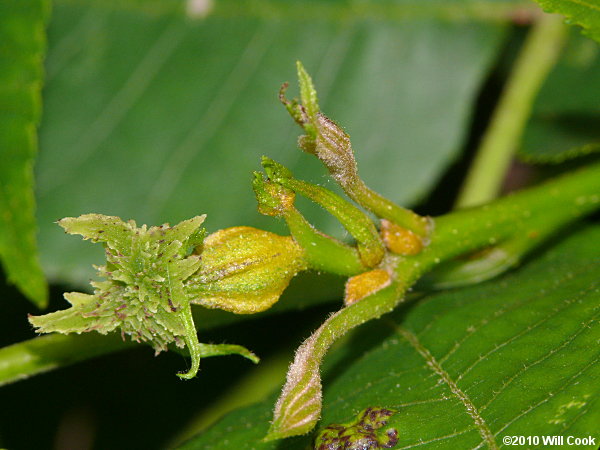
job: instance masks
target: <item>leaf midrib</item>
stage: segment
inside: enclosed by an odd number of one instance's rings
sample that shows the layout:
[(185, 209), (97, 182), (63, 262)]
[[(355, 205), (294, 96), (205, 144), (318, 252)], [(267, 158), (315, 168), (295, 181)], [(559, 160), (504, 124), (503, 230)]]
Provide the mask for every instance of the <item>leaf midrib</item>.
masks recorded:
[(475, 426), (483, 440), (487, 444), (490, 449), (498, 449), (494, 436), (486, 422), (473, 402), (468, 396), (457, 384), (426, 347), (421, 343), (416, 335), (407, 329), (391, 322), (396, 333), (409, 343), (425, 361), (428, 368), (434, 372), (449, 388), (452, 394), (461, 402), (470, 418), (472, 419)]

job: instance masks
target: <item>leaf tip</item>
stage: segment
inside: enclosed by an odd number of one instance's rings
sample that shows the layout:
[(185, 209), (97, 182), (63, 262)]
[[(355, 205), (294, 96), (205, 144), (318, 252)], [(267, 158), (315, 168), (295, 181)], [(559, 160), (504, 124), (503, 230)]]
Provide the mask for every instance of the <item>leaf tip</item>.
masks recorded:
[(303, 105), (306, 110), (306, 113), (310, 122), (315, 123), (319, 110), (317, 94), (314, 84), (311, 77), (306, 70), (301, 62), (297, 61), (296, 63), (298, 80), (300, 87), (301, 100)]
[(314, 419), (308, 420), (303, 420), (292, 426), (288, 426), (280, 421), (274, 420), (271, 425), (266, 435), (261, 441), (266, 442), (283, 439), (296, 436), (300, 436), (308, 433), (313, 430), (319, 418), (318, 414)]
[(270, 180), (278, 182), (284, 179), (294, 178), (292, 172), (286, 167), (270, 158), (263, 156), (261, 160), (261, 164), (263, 167), (267, 176)]

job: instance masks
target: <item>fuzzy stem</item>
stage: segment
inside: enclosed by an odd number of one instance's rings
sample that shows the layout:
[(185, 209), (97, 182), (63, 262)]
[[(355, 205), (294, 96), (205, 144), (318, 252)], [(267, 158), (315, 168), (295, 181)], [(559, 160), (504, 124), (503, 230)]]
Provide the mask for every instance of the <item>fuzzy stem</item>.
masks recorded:
[(421, 216), (408, 209), (401, 207), (395, 203), (369, 188), (361, 179), (352, 184), (352, 188), (344, 186), (347, 194), (358, 203), (371, 211), (377, 216), (391, 221), (399, 225), (412, 231), (423, 238), (427, 238), (431, 230), (430, 221), (427, 217)]
[(561, 16), (544, 14), (533, 26), (519, 55), (489, 126), (484, 135), (456, 204), (457, 209), (480, 205), (494, 199), (498, 194), (514, 153), (517, 147), (530, 114), (534, 100), (545, 79), (557, 60), (566, 36), (566, 30)]
[(353, 328), (367, 321), (378, 317), (393, 310), (396, 305), (403, 299), (404, 292), (414, 280), (410, 280), (412, 274), (405, 272), (406, 282), (402, 283), (396, 283), (352, 305), (345, 308), (330, 316), (301, 346), (298, 350), (294, 361), (290, 367), (282, 393), (275, 407), (274, 418), (268, 433), (264, 440), (269, 441), (306, 433), (312, 429), (320, 417), (321, 407), (321, 390), (320, 367), (323, 358), (333, 342)]

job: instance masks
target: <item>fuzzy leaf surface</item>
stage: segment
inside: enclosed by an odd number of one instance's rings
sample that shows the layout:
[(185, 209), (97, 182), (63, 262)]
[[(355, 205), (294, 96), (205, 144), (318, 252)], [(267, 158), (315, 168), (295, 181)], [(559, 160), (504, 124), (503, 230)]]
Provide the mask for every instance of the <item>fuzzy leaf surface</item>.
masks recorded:
[[(500, 448), (503, 436), (530, 435), (592, 436), (600, 439), (597, 424), (600, 419), (600, 349), (597, 344), (600, 337), (600, 267), (597, 260), (600, 247), (600, 227), (586, 229), (548, 249), (519, 269), (494, 281), (425, 297), (376, 322), (360, 328), (328, 357), (324, 374), (323, 415), (319, 427), (352, 422), (358, 413), (368, 407), (383, 407), (397, 411), (386, 424), (398, 432), (398, 448), (417, 446), (439, 449), (474, 448)], [(263, 403), (232, 413), (215, 426), (182, 447), (188, 449), (304, 449), (315, 434), (278, 442), (261, 443), (269, 425), (273, 398)]]

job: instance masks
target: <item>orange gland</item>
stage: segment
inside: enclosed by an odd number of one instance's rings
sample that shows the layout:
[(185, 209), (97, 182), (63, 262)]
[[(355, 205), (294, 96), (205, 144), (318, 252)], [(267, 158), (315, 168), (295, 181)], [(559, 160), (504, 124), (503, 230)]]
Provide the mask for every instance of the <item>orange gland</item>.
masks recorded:
[(391, 281), (391, 277), (387, 271), (380, 269), (376, 269), (352, 277), (347, 280), (345, 287), (345, 293), (344, 302), (346, 306), (351, 305), (376, 292), (390, 285)]
[(423, 243), (421, 239), (417, 234), (386, 219), (381, 219), (381, 236), (387, 248), (394, 253), (402, 255), (414, 255), (420, 253), (423, 247)]

